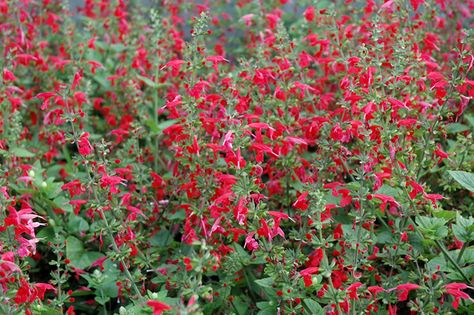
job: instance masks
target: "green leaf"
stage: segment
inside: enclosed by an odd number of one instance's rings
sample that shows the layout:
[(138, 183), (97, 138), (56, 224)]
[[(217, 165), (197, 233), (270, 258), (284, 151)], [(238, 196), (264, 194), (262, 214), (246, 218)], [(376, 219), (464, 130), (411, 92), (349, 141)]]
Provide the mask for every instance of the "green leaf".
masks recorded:
[(346, 183), (346, 188), (354, 192), (358, 191), (360, 186), (360, 183), (358, 182), (351, 182), (347, 184)]
[(389, 243), (394, 241), (393, 234), (383, 226), (382, 225), (379, 229), (378, 233), (376, 235), (376, 243), (380, 244), (384, 244)]
[(153, 246), (155, 246), (163, 248), (169, 245), (172, 241), (173, 240), (171, 236), (170, 238), (171, 233), (166, 229), (161, 229), (160, 231), (151, 238), (150, 243)]
[(433, 211), (433, 216), (438, 218), (442, 218), (448, 220), (453, 220), (456, 216), (456, 212), (452, 211), (444, 210), (440, 210), (438, 211)]
[(34, 315), (61, 315), (64, 313), (59, 310), (52, 307), (50, 307), (42, 305), (39, 305), (35, 307), (34, 306), (32, 310)]
[(401, 190), (398, 188), (392, 187), (388, 185), (384, 184), (376, 191), (376, 193), (381, 194), (388, 195), (386, 196), (396, 197), (400, 194)]
[(177, 123), (179, 121), (176, 119), (172, 119), (174, 120), (167, 120), (163, 121), (158, 124), (158, 129), (159, 127), (160, 131), (165, 129)]
[(454, 134), (452, 133), (457, 133), (466, 131), (470, 129), (468, 126), (458, 123), (452, 123), (448, 125), (447, 124), (446, 131), (447, 129), (447, 133)]
[(152, 135), (158, 135), (165, 129), (170, 126), (174, 125), (177, 121), (178, 120), (166, 120), (158, 123), (158, 125), (153, 119), (149, 119), (145, 121), (145, 123), (150, 129)]
[(168, 83), (159, 83), (155, 82), (152, 80), (146, 77), (139, 75), (136, 76), (148, 86), (154, 88), (159, 88), (164, 87), (168, 85)]
[(104, 257), (104, 254), (95, 251), (91, 251), (89, 252), (84, 252), (80, 257), (80, 259), (74, 264), (80, 269), (84, 269), (90, 266), (92, 263), (101, 258)]
[(155, 88), (157, 87), (157, 83), (146, 77), (139, 75), (136, 76), (148, 86)]
[[(447, 261), (443, 254), (439, 254), (439, 255), (430, 260), (427, 264), (428, 271), (429, 270), (438, 272), (439, 271), (448, 273), (448, 278), (452, 280), (458, 280), (463, 281), (463, 279), (449, 261)], [(471, 279), (474, 275), (474, 246), (466, 249), (458, 264), (462, 267), (463, 272)], [(455, 261), (459, 255), (460, 250), (456, 250), (454, 251), (449, 251), (448, 253)]]
[(267, 278), (255, 280), (255, 284), (256, 282), (259, 286), (268, 288), (272, 288), (272, 286), (274, 283), (274, 282), (273, 278), (269, 277), (270, 278)]
[(250, 256), (240, 244), (234, 243), (235, 252), (241, 262), (245, 265), (249, 263), (250, 257)]
[(71, 213), (73, 212), (73, 207), (69, 202), (69, 200), (65, 197), (61, 195), (57, 197), (52, 201), (60, 208), (60, 209), (66, 212)]
[(70, 232), (75, 233), (87, 232), (89, 229), (89, 225), (87, 221), (83, 218), (81, 216), (77, 216), (71, 213), (69, 216), (68, 224), (68, 228)]
[(471, 126), (471, 128), (473, 128), (474, 130), (474, 116), (469, 114), (468, 114), (464, 115), (464, 116)]
[(75, 260), (79, 259), (82, 254), (84, 250), (83, 244), (80, 240), (73, 236), (68, 236), (66, 242), (67, 240), (66, 249), (66, 256), (71, 260)]
[(110, 261), (111, 260), (106, 260), (104, 264), (104, 270), (105, 270), (103, 274), (104, 278), (102, 283), (101, 284), (98, 288), (99, 289), (107, 296), (113, 298), (117, 297), (118, 295), (118, 286), (116, 285), (116, 281), (120, 274), (120, 272), (118, 268), (117, 269), (117, 264)]
[(95, 261), (100, 258), (104, 257), (103, 253), (92, 251), (85, 251), (82, 242), (74, 236), (70, 236), (67, 238), (66, 251), (66, 257), (71, 260), (70, 265), (80, 269), (84, 269), (88, 267)]
[(62, 192), (61, 188), (64, 183), (62, 182), (54, 182), (54, 178), (49, 178), (45, 181), (46, 185), (45, 187), (42, 182), (41, 186), (39, 188), (46, 194), (49, 199), (54, 199)]
[(276, 312), (276, 306), (274, 301), (270, 301), (268, 302), (258, 302), (256, 303), (257, 307), (261, 310), (256, 314), (261, 315), (274, 315)]
[(110, 44), (103, 41), (101, 41), (97, 40), (95, 43), (96, 46), (101, 49), (106, 50), (111, 50), (115, 52), (121, 52), (127, 49), (128, 48), (124, 45), (120, 43), (116, 44)]
[(158, 134), (160, 130), (158, 127), (158, 126), (154, 120), (155, 119), (147, 119), (145, 122), (145, 124), (149, 127), (152, 134)]
[(259, 315), (274, 315), (276, 312), (276, 308), (274, 307), (268, 307), (270, 308), (266, 308), (261, 310), (256, 314)]
[(243, 301), (241, 297), (237, 295), (232, 302), (233, 305), (238, 314), (239, 315), (243, 315), (248, 314), (248, 306), (249, 304), (244, 301)]
[(88, 296), (94, 294), (92, 291), (86, 290), (76, 290), (75, 292), (74, 290), (70, 296), (77, 297), (84, 296)]
[(448, 171), (451, 176), (462, 186), (472, 192), (474, 192), (474, 174), (472, 173), (461, 171)]
[(43, 239), (44, 244), (45, 243), (51, 242), (54, 243), (56, 238), (55, 236), (57, 232), (58, 234), (62, 228), (63, 227), (58, 227), (49, 226), (42, 228), (37, 234), (37, 238), (42, 239)]
[(96, 296), (95, 299), (100, 305), (105, 305), (110, 299), (110, 297), (106, 296)]
[(168, 279), (168, 277), (159, 273), (157, 273), (157, 276), (151, 279), (151, 281), (153, 284), (157, 284), (166, 283), (166, 282)]
[(418, 234), (416, 233), (412, 233), (410, 234), (409, 235), (409, 239), (410, 243), (413, 247), (414, 252), (420, 255), (424, 254), (426, 249), (425, 242), (424, 238)]
[(334, 196), (330, 193), (329, 193), (324, 196), (324, 201), (328, 204), (339, 204), (340, 200), (341, 200), (341, 196)]
[(106, 90), (107, 90), (111, 89), (111, 85), (109, 80), (107, 80), (107, 78), (106, 74), (100, 74), (98, 73), (92, 77), (94, 81), (96, 81), (100, 86)]
[(458, 213), (457, 212), (456, 224), (452, 224), (452, 229), (454, 234), (457, 239), (464, 243), (468, 243), (474, 240), (474, 219), (473, 217), (465, 218)]
[(19, 147), (15, 147), (10, 150), (11, 154), (17, 157), (22, 157), (27, 158), (34, 157), (35, 155), (35, 154), (31, 152), (24, 148)]
[(438, 240), (443, 238), (448, 235), (448, 228), (444, 225), (448, 222), (441, 218), (435, 218), (424, 216), (419, 216), (416, 218), (416, 222), (420, 229), (423, 233), (426, 238), (433, 240)]
[(173, 220), (184, 220), (186, 216), (186, 213), (184, 209), (179, 209), (174, 213), (168, 216), (168, 219)]
[(318, 303), (311, 299), (304, 299), (304, 304), (307, 311), (307, 314), (317, 315), (321, 314), (325, 314), (325, 313), (323, 309)]

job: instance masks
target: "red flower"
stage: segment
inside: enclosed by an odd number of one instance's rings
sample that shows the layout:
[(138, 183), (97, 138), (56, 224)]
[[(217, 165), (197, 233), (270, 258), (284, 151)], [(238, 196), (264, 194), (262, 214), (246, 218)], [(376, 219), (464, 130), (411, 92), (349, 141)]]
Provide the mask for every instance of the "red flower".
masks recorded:
[(300, 275), (303, 276), (305, 287), (308, 287), (312, 285), (312, 276), (313, 274), (317, 274), (319, 269), (318, 267), (310, 267), (300, 271)]
[(240, 198), (237, 204), (237, 205), (234, 209), (234, 216), (237, 221), (240, 225), (244, 225), (247, 219), (248, 208), (246, 206), (247, 202), (245, 198)]
[(185, 63), (185, 61), (183, 60), (179, 60), (175, 59), (177, 60), (172, 60), (168, 62), (165, 66), (161, 67), (160, 71), (167, 67), (171, 67), (173, 71), (174, 72), (176, 73), (180, 71), (181, 65)]
[(306, 262), (306, 266), (309, 267), (319, 267), (320, 263), (324, 256), (324, 252), (322, 248), (319, 248), (315, 250), (308, 256), (309, 260)]
[(315, 17), (315, 11), (313, 6), (310, 6), (305, 10), (303, 14), (304, 14), (305, 19), (309, 22), (313, 21)]
[(334, 228), (333, 235), (334, 239), (336, 239), (336, 240), (342, 237), (343, 235), (343, 233), (342, 224), (338, 224), (335, 229)]
[(397, 286), (395, 289), (399, 291), (401, 291), (398, 296), (398, 300), (401, 301), (405, 301), (408, 297), (409, 291), (418, 289), (420, 286), (416, 284), (408, 283), (404, 284), (402, 284)]
[(390, 205), (390, 209), (396, 208), (400, 207), (400, 204), (391, 196), (389, 196), (381, 194), (373, 194), (372, 196), (382, 201), (382, 203), (380, 206), (381, 211), (384, 212), (385, 212), (385, 210), (387, 203)]
[(184, 232), (182, 237), (182, 241), (183, 241), (187, 244), (193, 244), (194, 241), (198, 240), (195, 230), (194, 230), (190, 221), (189, 216), (186, 220), (184, 228)]
[(74, 206), (74, 214), (77, 215), (79, 214), (81, 206), (82, 205), (87, 203), (87, 200), (79, 199), (73, 199), (75, 200), (70, 200), (69, 203), (70, 205)]
[(42, 100), (41, 110), (46, 110), (50, 103), (50, 99), (57, 95), (56, 94), (55, 92), (43, 92), (38, 94), (37, 93), (36, 97)]
[(414, 10), (414, 11), (418, 11), (417, 10), (421, 3), (422, 5), (424, 2), (424, 0), (410, 0), (410, 2)]
[(87, 103), (86, 93), (79, 91), (77, 93), (76, 91), (73, 95), (74, 100), (78, 103), (79, 107), (81, 107), (83, 103)]
[(467, 285), (463, 283), (451, 283), (445, 286), (446, 293), (454, 297), (455, 301), (451, 304), (456, 311), (458, 308), (460, 299), (468, 299), (472, 302), (473, 300), (468, 294), (460, 290), (468, 289), (468, 288), (472, 290), (474, 288)]
[(272, 234), (268, 225), (265, 219), (262, 218), (260, 221), (261, 225), (261, 229), (260, 227), (257, 232), (259, 236), (266, 237), (267, 237), (270, 242), (272, 238)]
[(297, 208), (295, 209), (306, 210), (309, 206), (309, 201), (305, 198), (308, 196), (309, 192), (305, 192), (301, 194), (293, 204), (293, 207)]
[(402, 232), (400, 239), (401, 242), (407, 242), (408, 240), (408, 235), (406, 231)]
[(73, 315), (77, 314), (75, 312), (74, 306), (70, 306), (67, 310), (67, 315)]
[(226, 59), (222, 56), (208, 56), (207, 58), (206, 56), (206, 61), (212, 62), (215, 71), (218, 72), (218, 66), (217, 68), (218, 63), (229, 63), (230, 61)]
[(93, 148), (90, 143), (88, 137), (89, 139), (89, 134), (87, 131), (80, 136), (78, 143), (78, 148), (79, 152), (81, 155), (86, 156), (92, 153), (93, 152)]
[(349, 296), (349, 300), (350, 299), (358, 300), (358, 297), (357, 292), (358, 288), (362, 286), (362, 284), (361, 282), (357, 282), (352, 284), (348, 287), (347, 287), (346, 291)]
[(147, 305), (151, 307), (153, 310), (153, 315), (160, 315), (165, 311), (173, 309), (168, 305), (162, 302), (161, 302), (154, 300), (149, 300), (147, 303)]
[(37, 297), (41, 300), (44, 300), (44, 295), (47, 290), (51, 290), (55, 292), (56, 292), (56, 290), (52, 285), (45, 283), (35, 283), (34, 286), (36, 290)]
[(331, 278), (333, 282), (334, 288), (337, 289), (341, 287), (343, 283), (347, 281), (348, 279), (347, 273), (345, 271), (341, 270), (333, 270), (331, 276)]
[(268, 215), (269, 214), (272, 216), (276, 219), (289, 219), (289, 217), (286, 213), (274, 211), (268, 211)]
[(381, 292), (385, 291), (382, 287), (378, 286), (371, 286), (369, 287), (368, 288), (369, 292), (373, 295), (374, 299), (376, 299), (377, 294)]
[(82, 72), (76, 72), (74, 76), (73, 82), (71, 86), (71, 90), (75, 90), (75, 88), (79, 85), (83, 75), (82, 76)]
[(388, 307), (389, 315), (397, 315), (397, 306), (395, 305), (389, 305)]
[(31, 289), (28, 283), (23, 279), (20, 280), (21, 284), (21, 285), (18, 289), (16, 295), (14, 299), (15, 303), (20, 304), (27, 303), (25, 302), (30, 302), (30, 303), (34, 301), (36, 297), (33, 293), (34, 293)]
[(104, 175), (101, 179), (100, 181), (102, 189), (108, 186), (110, 187), (110, 192), (113, 194), (118, 193), (118, 188), (117, 190), (116, 185), (120, 184), (125, 185), (126, 181), (125, 179), (118, 176), (112, 176)]
[(244, 248), (246, 248), (252, 251), (258, 249), (259, 246), (258, 243), (253, 237), (255, 233), (256, 232), (252, 232), (248, 234), (245, 239)]
[(12, 72), (6, 68), (4, 68), (3, 71), (3, 79), (5, 82), (10, 81), (14, 81), (16, 79), (13, 73), (14, 72)]

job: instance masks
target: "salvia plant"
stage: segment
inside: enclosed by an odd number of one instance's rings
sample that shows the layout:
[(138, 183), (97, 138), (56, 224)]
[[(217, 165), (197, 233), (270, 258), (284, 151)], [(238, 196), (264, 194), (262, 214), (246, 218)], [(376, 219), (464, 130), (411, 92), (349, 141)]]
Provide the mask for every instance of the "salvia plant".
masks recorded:
[(0, 0), (0, 314), (54, 315), (59, 314), (260, 314), (473, 314), (474, 244), (474, 113), (473, 109), (474, 87), (474, 1), (470, 0), (276, 0), (150, 1), (128, 0)]

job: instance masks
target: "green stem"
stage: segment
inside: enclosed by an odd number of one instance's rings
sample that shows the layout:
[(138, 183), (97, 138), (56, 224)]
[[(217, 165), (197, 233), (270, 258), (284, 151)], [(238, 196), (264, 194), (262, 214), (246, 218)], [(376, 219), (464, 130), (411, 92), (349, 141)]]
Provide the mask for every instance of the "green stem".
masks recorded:
[(290, 201), (289, 190), (289, 175), (287, 172), (286, 176), (285, 181), (286, 179), (286, 186), (285, 190), (287, 205), (287, 215), (290, 216), (291, 200)]
[[(453, 266), (467, 283), (471, 283), (471, 282), (467, 276), (461, 268), (456, 262), (449, 254), (442, 244), (439, 240), (434, 240), (437, 246), (442, 252), (446, 258)], [(416, 232), (423, 238), (424, 238), (424, 236), (418, 229), (416, 224), (411, 217), (410, 219), (409, 217), (410, 222), (413, 226)]]
[(391, 229), (389, 225), (387, 223), (384, 218), (383, 218), (379, 215), (377, 213), (376, 217), (389, 232)]
[[(423, 164), (426, 154), (427, 149), (429, 144), (428, 142), (430, 137), (432, 133), (434, 133), (440, 121), (439, 119), (441, 116), (445, 107), (452, 95), (455, 89), (453, 84), (451, 84), (449, 90), (444, 98), (444, 102), (436, 116), (436, 118), (431, 124), (428, 130), (424, 135), (423, 139), (424, 147), (423, 145), (423, 150), (416, 175), (416, 180), (418, 181), (420, 179), (421, 171), (423, 168)], [(454, 82), (454, 78), (453, 76), (453, 80)]]
[(449, 254), (442, 244), (437, 240), (435, 240), (435, 242), (438, 247), (443, 253), (446, 258), (450, 261), (453, 266), (459, 273), (467, 283), (471, 283), (471, 282), (467, 276), (458, 264)]
[(232, 305), (232, 306), (236, 314), (240, 314), (238, 310), (234, 304), (234, 303), (232, 300), (230, 304)]
[[(465, 281), (469, 283), (471, 282), (458, 264), (449, 254), (442, 244), (437, 240), (434, 241), (437, 246), (443, 253), (447, 260), (449, 260), (454, 267), (460, 274)], [(424, 236), (418, 229), (416, 224), (411, 217), (407, 216), (408, 219), (412, 224), (416, 232), (423, 238), (424, 238)], [(410, 203), (412, 206), (416, 215), (416, 207), (410, 197), (409, 199)], [(404, 190), (406, 194), (409, 194), (405, 186)], [(421, 170), (421, 165), (420, 168)]]
[(99, 211), (102, 218), (106, 227), (106, 229), (109, 235), (110, 240), (111, 238), (112, 247), (119, 257), (118, 259), (119, 261), (122, 265), (124, 269), (124, 272), (131, 283), (132, 287), (135, 292), (135, 294), (139, 296), (141, 298), (142, 296), (140, 291), (135, 283), (135, 282), (122, 257), (119, 256), (121, 256), (121, 252), (116, 243), (113, 234), (112, 230), (105, 215), (102, 208), (99, 208)]
[(57, 277), (58, 281), (56, 285), (57, 285), (57, 298), (59, 302), (59, 305), (61, 313), (63, 312), (63, 308), (62, 291), (62, 281), (61, 276), (60, 263), (61, 259), (59, 250), (56, 248), (56, 268)]
[[(107, 309), (106, 304), (107, 303), (102, 304), (103, 308), (104, 315), (108, 314), (107, 313)], [(101, 296), (102, 300), (104, 299), (104, 295), (102, 291), (101, 292)]]
[(255, 305), (257, 302), (257, 298), (250, 285), (250, 282), (245, 267), (243, 271), (247, 286), (247, 288), (250, 294), (250, 297)]
[(336, 306), (338, 313), (339, 314), (343, 314), (338, 301), (337, 297), (337, 291), (334, 287), (333, 282), (331, 278), (331, 276), (330, 274), (328, 278), (329, 280), (331, 292), (333, 296)]
[[(158, 88), (154, 88), (153, 99), (153, 112), (154, 122), (157, 126), (158, 124)], [(155, 135), (154, 138), (155, 153), (154, 160), (154, 171), (158, 171), (158, 144), (159, 146), (158, 139), (158, 135)], [(158, 85), (158, 72), (159, 68), (157, 63), (155, 71), (155, 76), (154, 80)]]
[[(118, 255), (118, 259), (122, 266), (123, 266), (125, 275), (131, 283), (133, 289), (136, 295), (142, 298), (141, 292), (136, 285), (134, 280), (129, 270), (122, 257), (121, 258), (122, 254), (116, 243), (114, 235), (107, 218), (102, 208), (99, 206), (98, 209), (101, 217), (105, 225), (108, 234), (111, 241), (114, 252)], [(71, 126), (73, 134), (75, 139), (77, 139), (77, 133), (74, 125), (72, 121), (70, 121)], [(95, 200), (100, 205), (100, 200), (96, 190), (92, 189)], [(90, 181), (92, 184), (93, 180), (88, 168), (86, 172)], [(75, 141), (77, 148), (79, 149), (78, 141)]]
[(459, 253), (458, 257), (457, 258), (457, 263), (460, 263), (462, 257), (466, 248), (467, 248), (468, 244), (468, 242), (464, 242), (460, 252)]

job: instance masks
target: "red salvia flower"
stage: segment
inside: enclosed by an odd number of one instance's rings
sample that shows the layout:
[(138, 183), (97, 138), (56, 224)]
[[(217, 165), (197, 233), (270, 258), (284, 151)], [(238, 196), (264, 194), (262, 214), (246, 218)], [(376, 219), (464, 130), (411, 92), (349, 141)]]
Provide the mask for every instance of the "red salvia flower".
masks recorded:
[(309, 192), (305, 192), (301, 194), (300, 194), (297, 199), (293, 204), (293, 208), (294, 207), (297, 209), (304, 211), (309, 207), (309, 201), (305, 198), (308, 196)]
[(347, 294), (351, 300), (357, 300), (359, 299), (357, 293), (358, 288), (359, 288), (363, 285), (361, 282), (357, 282), (352, 284), (346, 289)]
[(11, 82), (16, 80), (16, 78), (14, 74), (9, 69), (5, 68), (3, 70), (3, 80), (6, 82), (10, 81)]
[(404, 284), (402, 284), (397, 286), (395, 289), (396, 290), (401, 291), (400, 293), (399, 291), (398, 300), (401, 301), (405, 301), (408, 297), (408, 295), (411, 290), (415, 290), (419, 288), (420, 288), (420, 286), (416, 284), (408, 283)]
[(446, 285), (444, 288), (447, 291), (445, 292), (455, 298), (452, 304), (453, 307), (456, 311), (458, 308), (460, 299), (466, 299), (472, 301), (470, 302), (474, 302), (474, 300), (466, 293), (460, 290), (469, 289), (473, 290), (474, 288), (465, 284), (466, 283), (451, 283)]
[(168, 305), (162, 302), (154, 300), (149, 300), (148, 302), (147, 300), (147, 305), (151, 307), (153, 310), (153, 315), (160, 315), (165, 311), (173, 309)]
[(89, 134), (88, 132), (84, 132), (80, 137), (78, 141), (78, 150), (80, 154), (86, 156), (92, 153), (93, 152), (93, 148), (89, 141)]

